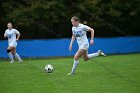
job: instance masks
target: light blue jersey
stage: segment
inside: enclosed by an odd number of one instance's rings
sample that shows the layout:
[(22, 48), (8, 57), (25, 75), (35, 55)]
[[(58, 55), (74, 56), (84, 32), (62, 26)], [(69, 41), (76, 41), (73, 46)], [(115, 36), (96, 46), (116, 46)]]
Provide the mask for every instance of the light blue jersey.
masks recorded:
[(13, 29), (7, 29), (5, 32), (4, 37), (5, 35), (8, 39), (8, 42), (9, 46), (16, 47), (17, 44), (16, 39), (16, 35), (20, 35), (19, 31), (16, 31), (18, 30), (11, 28)]
[(86, 35), (87, 31), (91, 28), (89, 26), (81, 24), (79, 24), (78, 27), (74, 27), (73, 25), (72, 30), (73, 34), (76, 36), (77, 42), (80, 49), (84, 49), (87, 50), (89, 46), (89, 43), (87, 37), (87, 33)]

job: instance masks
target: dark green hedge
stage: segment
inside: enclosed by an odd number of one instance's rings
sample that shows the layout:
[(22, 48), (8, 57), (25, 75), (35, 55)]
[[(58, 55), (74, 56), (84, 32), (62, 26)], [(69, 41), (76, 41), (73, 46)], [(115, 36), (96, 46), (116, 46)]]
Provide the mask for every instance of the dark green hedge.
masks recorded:
[(3, 34), (6, 28), (6, 23), (10, 21), (13, 22), (15, 28), (17, 28), (22, 34), (22, 39), (39, 39), (54, 38), (58, 38), (71, 37), (71, 25), (70, 18), (75, 15), (80, 17), (82, 22), (87, 24), (95, 29), (95, 36), (98, 37), (102, 37), (123, 36), (127, 36), (140, 35), (140, 0), (1, 0), (0, 3), (0, 33), (0, 38), (3, 39)]

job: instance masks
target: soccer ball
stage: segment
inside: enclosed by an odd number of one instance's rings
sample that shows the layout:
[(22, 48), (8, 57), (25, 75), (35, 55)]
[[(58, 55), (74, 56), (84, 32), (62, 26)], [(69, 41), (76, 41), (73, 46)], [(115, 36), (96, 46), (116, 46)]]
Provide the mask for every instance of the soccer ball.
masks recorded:
[(49, 64), (45, 66), (45, 70), (48, 74), (49, 73), (53, 72), (53, 66), (50, 64)]

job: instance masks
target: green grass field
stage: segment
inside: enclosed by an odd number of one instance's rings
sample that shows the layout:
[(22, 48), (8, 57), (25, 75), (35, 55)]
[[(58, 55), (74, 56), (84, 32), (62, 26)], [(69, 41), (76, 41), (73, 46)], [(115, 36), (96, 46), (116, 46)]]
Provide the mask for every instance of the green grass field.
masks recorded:
[[(65, 58), (33, 59), (24, 59), (24, 63), (20, 63), (16, 62), (14, 64), (10, 64), (7, 60), (1, 59), (0, 60), (0, 93), (140, 93), (140, 54), (127, 54), (125, 55), (115, 55), (104, 57), (99, 57), (91, 59), (90, 61), (84, 62), (83, 59), (80, 59), (80, 63), (76, 73), (75, 76), (68, 76), (66, 75), (71, 69), (73, 62), (73, 58)], [(47, 64), (52, 64), (54, 67), (54, 72), (49, 74), (44, 72), (44, 66)]]

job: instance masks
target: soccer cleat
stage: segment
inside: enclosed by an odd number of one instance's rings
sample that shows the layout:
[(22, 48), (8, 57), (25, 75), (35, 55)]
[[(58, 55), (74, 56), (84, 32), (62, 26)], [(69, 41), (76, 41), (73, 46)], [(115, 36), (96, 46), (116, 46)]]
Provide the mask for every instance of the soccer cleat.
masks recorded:
[(10, 63), (14, 63), (14, 61), (10, 61)]
[(21, 63), (24, 61), (22, 60), (18, 61)]
[(69, 76), (73, 76), (75, 74), (71, 73), (66, 74)]
[(106, 57), (106, 54), (104, 53), (100, 50), (98, 50), (99, 55)]

